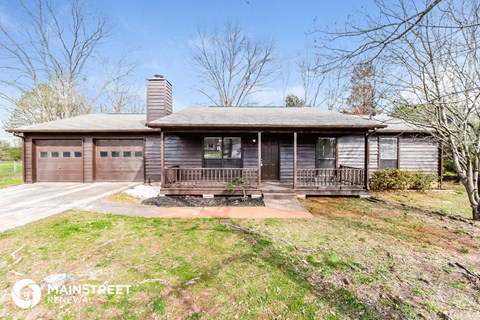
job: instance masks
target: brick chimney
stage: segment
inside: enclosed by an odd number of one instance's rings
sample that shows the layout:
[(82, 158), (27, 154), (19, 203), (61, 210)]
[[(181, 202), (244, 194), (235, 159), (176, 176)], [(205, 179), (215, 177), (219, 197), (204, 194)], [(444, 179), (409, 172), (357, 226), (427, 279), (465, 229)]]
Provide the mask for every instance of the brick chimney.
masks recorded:
[(147, 93), (146, 100), (147, 122), (151, 122), (159, 118), (163, 117), (172, 113), (172, 86), (169, 81), (160, 75), (154, 75), (154, 77), (147, 79)]

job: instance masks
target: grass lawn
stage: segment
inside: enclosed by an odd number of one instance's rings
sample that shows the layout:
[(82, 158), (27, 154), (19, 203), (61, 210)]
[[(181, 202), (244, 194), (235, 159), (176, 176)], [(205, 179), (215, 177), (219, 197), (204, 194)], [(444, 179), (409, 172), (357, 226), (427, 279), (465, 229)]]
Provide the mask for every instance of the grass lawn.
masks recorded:
[[(261, 219), (228, 220), (230, 222), (286, 241), (280, 241), (267, 237), (244, 233), (227, 228), (216, 219), (152, 219), (71, 211), (0, 234), (0, 318), (13, 319), (35, 318), (56, 319), (357, 319), (392, 319), (441, 318), (442, 312), (455, 319), (480, 319), (478, 282), (468, 280), (457, 267), (452, 267), (449, 262), (457, 262), (478, 273), (480, 269), (480, 226), (454, 221), (437, 219), (408, 210), (355, 198), (318, 198), (305, 200), (304, 205), (315, 215), (315, 219), (301, 220)], [(129, 295), (90, 295), (88, 301), (54, 304), (45, 293), (40, 303), (32, 309), (22, 310), (13, 305), (9, 295), (14, 282), (29, 277), (39, 284), (48, 274), (67, 273), (75, 284), (127, 284), (133, 286)]]
[(465, 189), (461, 184), (450, 182), (444, 182), (443, 187), (444, 190), (431, 190), (423, 192), (411, 191), (401, 191), (374, 193), (372, 195), (384, 200), (400, 204), (406, 204), (430, 210), (435, 210), (444, 213), (451, 213), (463, 216), (472, 219), (472, 213), (467, 194)]
[(15, 171), (14, 173), (14, 167), (13, 162), (0, 162), (0, 188), (3, 188), (22, 184), (23, 183), (22, 174), (22, 163), (21, 161), (17, 161), (16, 173)]

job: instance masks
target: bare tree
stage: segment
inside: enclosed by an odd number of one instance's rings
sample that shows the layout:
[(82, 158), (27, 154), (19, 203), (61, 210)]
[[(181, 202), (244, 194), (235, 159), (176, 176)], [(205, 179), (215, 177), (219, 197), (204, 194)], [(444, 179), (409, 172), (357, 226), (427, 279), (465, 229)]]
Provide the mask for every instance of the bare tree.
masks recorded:
[[(12, 25), (4, 21), (0, 21), (0, 96), (4, 108), (12, 112), (12, 123), (24, 124), (47, 121), (92, 112), (96, 101), (104, 94), (112, 78), (100, 84), (93, 85), (88, 82), (87, 71), (102, 68), (98, 59), (101, 47), (109, 36), (111, 30), (105, 18), (93, 16), (86, 11), (81, 0), (71, 0), (66, 4), (55, 3), (50, 0), (36, 0), (34, 4), (19, 2), (19, 15), (17, 24)], [(82, 85), (90, 87), (83, 91)]]
[(109, 72), (103, 88), (99, 91), (98, 104), (98, 108), (100, 112), (109, 113), (141, 113), (145, 112), (145, 102), (143, 99), (144, 94), (143, 90), (135, 87), (131, 80), (136, 64), (128, 63), (126, 61), (126, 54), (120, 60), (112, 62), (108, 59), (107, 59), (102, 63)]
[(320, 105), (322, 101), (321, 100), (322, 86), (324, 83), (325, 78), (319, 63), (319, 57), (308, 50), (300, 59), (298, 62), (298, 73), (302, 82), (302, 85), (304, 89), (304, 93), (303, 100), (305, 104), (314, 107), (316, 107)]
[(277, 71), (274, 61), (272, 41), (253, 40), (239, 25), (227, 21), (221, 29), (216, 28), (209, 33), (199, 27), (196, 38), (192, 40), (194, 44), (193, 60), (200, 80), (198, 90), (214, 104), (218, 106), (241, 106), (252, 94), (261, 90), (267, 82), (271, 80), (273, 75)]
[(321, 107), (325, 106), (330, 110), (341, 110), (345, 100), (346, 85), (343, 79), (346, 77), (345, 70), (342, 69), (330, 70), (324, 67), (322, 60), (322, 56), (315, 52), (311, 48), (307, 48), (297, 61), (297, 71), (304, 90), (304, 94), (303, 99), (306, 105), (314, 107)]
[(356, 33), (339, 34), (340, 37), (351, 36), (350, 41), (360, 41), (360, 46), (331, 56), (332, 60), (344, 65), (353, 59), (369, 53), (373, 56), (372, 61), (378, 61), (391, 69), (388, 75), (381, 80), (390, 88), (390, 106), (396, 107), (396, 113), (408, 121), (429, 130), (435, 138), (450, 150), (456, 171), (467, 192), (472, 209), (473, 219), (480, 220), (479, 170), (480, 165), (480, 62), (478, 58), (480, 54), (480, 4), (475, 0), (454, 0), (428, 1), (422, 4), (422, 9), (417, 10), (420, 5), (415, 0), (398, 0), (394, 3), (377, 2), (381, 17), (361, 16), (362, 20), (370, 21), (369, 29), (356, 28)]
[[(410, 5), (405, 5), (407, 1), (401, 1), (394, 2), (382, 0), (374, 0), (378, 15), (371, 14), (374, 10), (370, 8), (365, 12), (360, 13), (359, 15), (350, 17), (341, 28), (337, 27), (333, 30), (327, 27), (321, 27), (317, 26), (312, 33), (318, 35), (317, 42), (318, 46), (325, 57), (323, 66), (327, 69), (332, 70), (349, 67), (363, 61), (368, 57), (372, 60), (381, 55), (385, 49), (399, 41), (416, 29), (424, 26), (424, 19), (431, 11), (442, 11), (438, 8), (441, 3), (449, 0), (426, 0), (419, 2), (414, 0), (408, 1)], [(359, 43), (352, 48), (352, 43)], [(445, 25), (439, 25), (435, 27), (445, 27)], [(358, 19), (354, 20), (356, 16)]]

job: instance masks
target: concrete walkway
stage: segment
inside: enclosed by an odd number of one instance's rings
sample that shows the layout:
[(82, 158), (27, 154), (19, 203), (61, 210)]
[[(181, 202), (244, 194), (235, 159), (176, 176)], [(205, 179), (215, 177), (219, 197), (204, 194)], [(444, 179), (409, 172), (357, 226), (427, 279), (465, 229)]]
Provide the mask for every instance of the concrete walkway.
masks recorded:
[(96, 183), (92, 184), (70, 183), (35, 183), (0, 189), (0, 231), (2, 231), (20, 226), (71, 209), (81, 207), (96, 200), (101, 199), (107, 196), (124, 190), (136, 184), (137, 183)]
[(35, 183), (0, 189), (0, 232), (30, 223), (70, 209), (88, 210), (93, 212), (121, 214), (131, 216), (174, 218), (312, 218), (313, 216), (295, 200), (268, 200), (265, 207), (160, 207), (113, 202), (102, 199), (133, 186), (137, 183), (96, 183), (92, 184), (70, 183)]
[[(190, 207), (157, 207), (145, 205), (141, 205), (112, 202), (104, 200), (99, 200), (83, 206), (79, 209), (102, 213), (113, 213), (134, 216), (165, 218), (258, 218), (314, 218), (311, 214), (297, 203), (299, 207), (290, 207), (286, 204), (282, 207)], [(277, 201), (276, 205), (281, 205)]]

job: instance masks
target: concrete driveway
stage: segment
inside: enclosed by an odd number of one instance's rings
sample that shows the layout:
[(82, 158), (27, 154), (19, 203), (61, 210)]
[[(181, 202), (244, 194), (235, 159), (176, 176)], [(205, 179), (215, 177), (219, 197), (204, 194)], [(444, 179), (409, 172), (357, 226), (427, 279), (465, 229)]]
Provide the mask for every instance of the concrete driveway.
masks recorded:
[(20, 226), (70, 209), (83, 207), (94, 201), (136, 185), (137, 183), (124, 183), (95, 183), (91, 184), (71, 183), (42, 183), (28, 184), (2, 189), (0, 189), (0, 231), (2, 231)]

